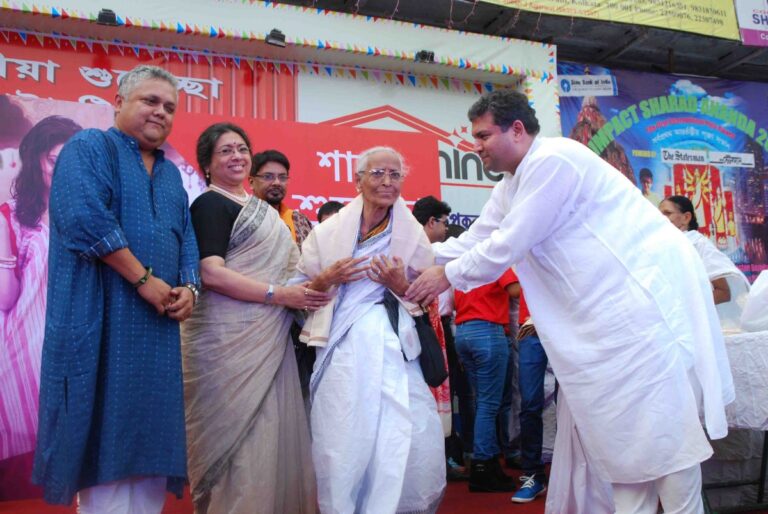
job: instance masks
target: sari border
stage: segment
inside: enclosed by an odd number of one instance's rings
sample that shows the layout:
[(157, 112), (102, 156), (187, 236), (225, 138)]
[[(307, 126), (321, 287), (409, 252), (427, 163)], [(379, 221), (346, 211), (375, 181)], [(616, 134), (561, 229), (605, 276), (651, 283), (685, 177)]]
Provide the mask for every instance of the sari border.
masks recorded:
[(253, 196), (249, 201), (241, 210), (235, 221), (227, 250), (232, 250), (241, 244), (251, 236), (260, 226), (267, 214), (267, 209), (271, 207), (265, 202)]

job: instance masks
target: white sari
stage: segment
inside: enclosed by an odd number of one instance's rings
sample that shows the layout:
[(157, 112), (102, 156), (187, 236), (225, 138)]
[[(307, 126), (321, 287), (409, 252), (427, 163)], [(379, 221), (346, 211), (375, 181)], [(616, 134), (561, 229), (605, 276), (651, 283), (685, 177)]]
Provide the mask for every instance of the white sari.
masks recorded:
[(739, 331), (741, 314), (745, 304), (750, 288), (748, 280), (745, 276), (724, 253), (719, 250), (707, 237), (695, 230), (685, 231), (685, 236), (691, 242), (702, 259), (710, 281), (720, 278), (726, 278), (732, 298), (727, 302), (722, 303), (715, 306), (723, 331)]
[[(442, 498), (445, 486), (445, 465), (443, 436), (434, 398), (425, 383), (417, 359), (421, 350), (412, 319), (405, 307), (400, 307), (398, 330), (399, 336), (395, 334), (383, 305), (384, 286), (365, 278), (340, 287), (333, 306), (332, 318), (326, 344), (319, 347), (310, 387), (312, 402), (311, 418), (313, 459), (318, 481), (318, 498), (321, 511), (325, 513), (378, 513), (435, 512)], [(422, 244), (423, 230), (403, 205), (395, 204), (388, 228), (384, 232), (354, 246), (350, 256), (403, 255), (394, 247), (397, 231), (413, 234), (412, 242), (419, 242), (410, 263), (422, 267), (423, 253), (418, 248), (429, 248), (427, 243)], [(356, 225), (352, 238), (359, 232), (360, 211), (354, 204), (346, 208), (321, 227), (317, 227), (304, 244), (300, 271), (312, 267), (305, 261), (323, 253), (318, 251), (317, 239), (349, 236), (342, 228), (353, 219)]]

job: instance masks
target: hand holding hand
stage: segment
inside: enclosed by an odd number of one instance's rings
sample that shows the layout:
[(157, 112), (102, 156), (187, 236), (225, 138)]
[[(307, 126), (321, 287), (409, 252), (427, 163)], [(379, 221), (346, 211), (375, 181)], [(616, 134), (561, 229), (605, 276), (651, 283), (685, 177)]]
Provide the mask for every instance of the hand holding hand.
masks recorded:
[(375, 282), (382, 284), (399, 296), (403, 295), (410, 285), (405, 275), (405, 269), (403, 261), (399, 257), (395, 256), (391, 259), (383, 255), (371, 258), (370, 269), (367, 273), (368, 278)]
[(181, 286), (171, 289), (170, 294), (171, 303), (167, 306), (166, 311), (167, 315), (172, 319), (179, 321), (184, 321), (191, 315), (194, 305), (194, 295), (189, 288)]
[(306, 287), (306, 284), (299, 285), (280, 287), (276, 288), (274, 299), (274, 303), (295, 309), (302, 309), (314, 311), (326, 305), (333, 296), (329, 293), (317, 291)]
[(436, 299), (438, 295), (450, 287), (450, 283), (446, 276), (444, 266), (435, 265), (423, 271), (419, 277), (410, 285), (405, 294), (405, 298), (410, 301), (422, 305), (427, 305)]
[(166, 307), (172, 302), (171, 297), (171, 287), (161, 279), (151, 274), (145, 283), (139, 286), (137, 289), (138, 294), (155, 308), (158, 314), (163, 315), (166, 311)]

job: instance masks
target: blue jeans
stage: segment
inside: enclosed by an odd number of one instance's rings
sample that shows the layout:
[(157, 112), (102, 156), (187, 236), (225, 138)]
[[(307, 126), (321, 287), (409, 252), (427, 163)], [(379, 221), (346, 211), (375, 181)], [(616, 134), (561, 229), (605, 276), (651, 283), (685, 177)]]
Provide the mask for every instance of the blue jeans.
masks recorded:
[(509, 355), (501, 403), (497, 419), (497, 436), (499, 440), (502, 455), (505, 457), (512, 457), (519, 454), (519, 431), (513, 439), (512, 434), (514, 429), (510, 426), (513, 420), (519, 425), (519, 409), (513, 413), (513, 406), (516, 396), (519, 398), (517, 371), (518, 367), (518, 351), (516, 347), (516, 341), (508, 343), (509, 349)]
[(473, 450), (473, 458), (477, 460), (491, 459), (500, 452), (496, 434), (496, 417), (500, 407), (509, 353), (508, 342), (502, 325), (478, 320), (472, 320), (458, 325), (456, 332), (456, 350), (469, 378), (470, 384), (475, 394), (476, 404)]
[(532, 476), (537, 473), (539, 479), (543, 479), (542, 447), (543, 435), (543, 428), (542, 415), (544, 403), (544, 377), (548, 360), (538, 336), (534, 334), (519, 340), (519, 385), (521, 397), (520, 425), (521, 429), (520, 439), (522, 468), (525, 475)]

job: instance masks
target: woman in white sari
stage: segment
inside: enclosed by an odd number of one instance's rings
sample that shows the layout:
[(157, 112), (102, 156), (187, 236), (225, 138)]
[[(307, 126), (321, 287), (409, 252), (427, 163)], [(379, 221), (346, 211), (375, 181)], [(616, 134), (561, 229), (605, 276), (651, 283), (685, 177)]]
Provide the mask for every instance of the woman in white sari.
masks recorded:
[(710, 240), (698, 231), (699, 226), (692, 203), (686, 196), (676, 195), (665, 198), (659, 206), (660, 211), (678, 228), (682, 231), (695, 248), (703, 261), (713, 289), (713, 297), (723, 331), (739, 330), (741, 312), (746, 301), (750, 286), (746, 277), (723, 252), (719, 250)]
[[(335, 291), (333, 302), (309, 315), (301, 340), (319, 348), (310, 387), (312, 401), (311, 420), (313, 459), (317, 475), (319, 505), (323, 513), (376, 513), (435, 512), (445, 489), (445, 464), (442, 430), (434, 399), (425, 382), (417, 359), (421, 349), (411, 315), (421, 313), (418, 306), (400, 301), (396, 333), (382, 303), (387, 288), (397, 297), (408, 288), (407, 276), (430, 265), (434, 259), (422, 226), (415, 220), (399, 194), (404, 173), (401, 156), (391, 148), (376, 147), (363, 153), (357, 161), (357, 186), (361, 194), (335, 216), (315, 228), (303, 244), (298, 280), (311, 279), (311, 289)], [(363, 278), (355, 280), (366, 267), (371, 269)]]
[(281, 221), (276, 210), (244, 190), (242, 185), (251, 168), (251, 147), (246, 133), (234, 124), (220, 123), (207, 128), (197, 142), (198, 159), (210, 188), (193, 202), (191, 210), (201, 256), (201, 272), (204, 289), (190, 318), (182, 324), (182, 342), (189, 476), (195, 513), (248, 514), (310, 514), (316, 511), (315, 482), (311, 460), (308, 428), (289, 331), (292, 316), (286, 308), (315, 309), (327, 303), (330, 295), (306, 289), (303, 285), (283, 286), (293, 274), (299, 253), (286, 225)]

